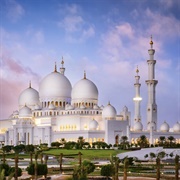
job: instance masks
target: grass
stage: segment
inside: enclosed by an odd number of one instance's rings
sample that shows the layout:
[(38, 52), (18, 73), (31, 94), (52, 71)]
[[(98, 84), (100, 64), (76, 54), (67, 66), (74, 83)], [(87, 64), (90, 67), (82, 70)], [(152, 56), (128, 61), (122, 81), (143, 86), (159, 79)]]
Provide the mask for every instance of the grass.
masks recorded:
[(86, 150), (80, 149), (82, 150), (77, 149), (79, 150), (74, 150), (58, 149), (51, 149), (47, 151), (43, 151), (43, 153), (50, 155), (52, 155), (59, 156), (61, 152), (62, 154), (63, 152), (63, 156), (66, 157), (73, 157), (78, 158), (78, 153), (80, 152), (82, 153), (82, 157), (83, 159), (96, 160), (96, 159), (99, 160), (105, 160), (109, 159), (109, 158), (112, 154), (113, 156), (126, 151), (122, 150), (104, 150), (100, 149)]

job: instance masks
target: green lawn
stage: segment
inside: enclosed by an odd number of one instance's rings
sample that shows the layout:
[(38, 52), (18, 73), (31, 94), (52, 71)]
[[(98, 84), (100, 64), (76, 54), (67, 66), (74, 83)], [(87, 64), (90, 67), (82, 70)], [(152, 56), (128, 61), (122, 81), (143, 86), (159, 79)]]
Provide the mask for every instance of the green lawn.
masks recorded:
[(96, 159), (104, 159), (102, 160), (110, 159), (108, 158), (112, 155), (116, 155), (120, 153), (125, 152), (124, 150), (74, 150), (58, 149), (51, 149), (47, 151), (43, 151), (43, 153), (45, 153), (49, 155), (53, 155), (58, 156), (61, 154), (59, 153), (63, 153), (64, 156), (69, 157), (78, 157), (78, 153), (81, 152), (82, 154), (82, 158), (85, 159), (93, 160)]

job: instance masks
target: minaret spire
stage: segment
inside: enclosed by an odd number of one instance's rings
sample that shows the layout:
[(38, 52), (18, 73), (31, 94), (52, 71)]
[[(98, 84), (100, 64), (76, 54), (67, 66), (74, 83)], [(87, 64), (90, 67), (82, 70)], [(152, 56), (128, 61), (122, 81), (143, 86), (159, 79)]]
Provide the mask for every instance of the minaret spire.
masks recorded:
[(154, 129), (152, 130), (156, 131), (157, 127), (157, 113), (156, 96), (156, 86), (158, 82), (159, 81), (155, 80), (155, 68), (156, 60), (154, 60), (155, 49), (154, 51), (153, 46), (152, 35), (151, 37), (150, 43), (151, 49), (148, 50), (149, 56), (149, 60), (147, 60), (148, 68), (148, 80), (146, 80), (146, 82), (148, 89), (148, 95), (147, 112), (147, 125), (150, 124), (151, 124), (151, 127), (154, 123)]
[(84, 71), (84, 79), (86, 79), (86, 71)]
[(141, 121), (141, 117), (140, 108), (140, 104), (142, 100), (141, 96), (140, 95), (140, 90), (141, 84), (139, 82), (140, 76), (138, 75), (139, 71), (138, 67), (137, 65), (135, 80), (135, 85), (134, 83), (135, 91), (135, 97), (133, 98), (135, 106), (134, 109), (135, 107), (134, 112), (134, 124), (139, 121), (140, 123)]
[(29, 81), (29, 88), (31, 88), (31, 81)]
[(62, 55), (61, 67), (60, 68), (60, 73), (64, 75), (65, 70), (64, 65), (64, 60)]
[(58, 72), (57, 71), (56, 61), (55, 63), (54, 72)]

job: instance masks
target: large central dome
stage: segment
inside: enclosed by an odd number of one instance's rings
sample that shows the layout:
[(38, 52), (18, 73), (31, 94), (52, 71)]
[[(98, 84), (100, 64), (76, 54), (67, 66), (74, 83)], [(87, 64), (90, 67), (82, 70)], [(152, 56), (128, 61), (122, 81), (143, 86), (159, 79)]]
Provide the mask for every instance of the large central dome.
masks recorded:
[(70, 101), (71, 96), (71, 92), (72, 88), (70, 81), (62, 74), (56, 71), (54, 71), (48, 75), (41, 81), (39, 91), (40, 101), (43, 102), (48, 102), (48, 101), (52, 103), (53, 102), (59, 102), (61, 101), (66, 103)]

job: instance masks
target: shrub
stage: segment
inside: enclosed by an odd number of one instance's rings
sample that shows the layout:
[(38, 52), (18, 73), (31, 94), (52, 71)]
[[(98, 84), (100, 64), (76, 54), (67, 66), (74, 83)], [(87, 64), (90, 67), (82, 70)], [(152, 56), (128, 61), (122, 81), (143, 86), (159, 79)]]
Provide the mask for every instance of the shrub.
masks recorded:
[(114, 173), (114, 169), (112, 165), (110, 164), (102, 166), (101, 170), (101, 174), (102, 176), (106, 176), (108, 179), (108, 177), (113, 175)]
[(91, 162), (87, 160), (83, 161), (83, 166), (85, 167), (87, 174), (89, 174), (93, 172), (94, 172), (95, 168), (95, 165)]
[[(47, 175), (48, 171), (47, 165), (45, 164), (37, 164), (37, 175)], [(26, 169), (29, 175), (35, 175), (35, 164), (31, 164), (26, 168), (28, 169)]]
[[(10, 167), (8, 174), (9, 172), (9, 174), (14, 173), (15, 173), (15, 167)], [(22, 169), (18, 167), (18, 173), (17, 174), (19, 178), (22, 174)], [(14, 176), (15, 176), (15, 175), (14, 174)]]
[(4, 168), (4, 175), (7, 176), (9, 175), (9, 171), (10, 167), (8, 164), (4, 163), (3, 163), (1, 164), (0, 165), (0, 173)]

